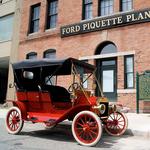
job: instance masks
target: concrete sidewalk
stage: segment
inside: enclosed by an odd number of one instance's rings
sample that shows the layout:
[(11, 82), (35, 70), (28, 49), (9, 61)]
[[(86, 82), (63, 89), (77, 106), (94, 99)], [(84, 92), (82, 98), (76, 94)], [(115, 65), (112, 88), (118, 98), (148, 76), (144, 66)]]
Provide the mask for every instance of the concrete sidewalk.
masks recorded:
[(126, 113), (128, 120), (128, 127), (127, 134), (131, 134), (137, 136), (143, 136), (150, 139), (150, 114), (142, 114), (130, 113)]
[[(138, 136), (142, 136), (146, 138), (149, 138), (150, 140), (150, 114), (140, 114), (130, 113), (126, 113), (128, 120), (128, 131), (127, 129), (126, 134), (131, 135)], [(8, 109), (0, 109), (0, 118), (5, 118), (6, 114)], [(65, 122), (63, 124), (67, 123), (68, 124), (65, 120)]]

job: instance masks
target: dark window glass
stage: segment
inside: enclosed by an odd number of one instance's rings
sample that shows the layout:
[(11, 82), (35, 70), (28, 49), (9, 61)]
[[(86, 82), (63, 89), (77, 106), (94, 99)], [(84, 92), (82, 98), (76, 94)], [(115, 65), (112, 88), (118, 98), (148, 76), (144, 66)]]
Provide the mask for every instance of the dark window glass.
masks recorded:
[(37, 57), (37, 53), (35, 52), (31, 52), (26, 55), (26, 59), (36, 59)]
[[(56, 50), (54, 49), (49, 49), (45, 51), (44, 54), (44, 58), (52, 59), (56, 59)], [(48, 85), (55, 85), (56, 81), (56, 76), (48, 76), (46, 77), (45, 78), (45, 84)]]
[(128, 11), (132, 9), (133, 5), (133, 1), (131, 0), (121, 0), (120, 5), (121, 6), (120, 10), (123, 11)]
[(125, 88), (134, 88), (134, 59), (133, 55), (129, 55), (131, 56), (126, 56), (125, 59)]
[(47, 29), (54, 28), (56, 27), (57, 23), (58, 9), (58, 0), (48, 0), (48, 4), (47, 17), (47, 28), (46, 26)]
[(12, 39), (13, 31), (14, 16), (14, 14), (12, 14), (2, 17), (0, 17), (0, 41), (7, 41)]
[(38, 32), (39, 28), (40, 13), (40, 4), (36, 4), (36, 5), (31, 6), (31, 14), (30, 29), (30, 33)]
[(44, 52), (44, 56), (43, 57), (45, 58), (56, 59), (56, 50), (54, 49), (49, 49)]
[(108, 44), (102, 48), (101, 53), (102, 54), (114, 53), (117, 52), (117, 49), (115, 45), (113, 44)]
[(92, 0), (83, 0), (83, 17), (81, 18), (86, 19), (91, 19), (93, 17), (92, 14)]
[(115, 0), (99, 0), (99, 15), (104, 16), (104, 15), (108, 15), (113, 13), (114, 1)]

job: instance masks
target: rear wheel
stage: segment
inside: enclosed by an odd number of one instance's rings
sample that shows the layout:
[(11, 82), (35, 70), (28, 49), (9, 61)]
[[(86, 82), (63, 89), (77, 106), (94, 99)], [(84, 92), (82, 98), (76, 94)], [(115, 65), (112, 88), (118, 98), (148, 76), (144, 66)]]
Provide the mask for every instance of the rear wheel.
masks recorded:
[(79, 113), (75, 116), (75, 117), (72, 124), (72, 132), (74, 137), (79, 144), (86, 146), (93, 146), (97, 144), (101, 137), (102, 133), (102, 127), (101, 122), (98, 116), (92, 112), (88, 111), (83, 111)]
[(126, 130), (128, 126), (128, 122), (127, 118), (124, 113), (118, 112), (114, 112), (110, 114), (108, 118), (104, 127), (106, 131), (109, 135), (115, 136), (119, 136), (123, 134), (124, 134), (124, 133)]
[(6, 127), (7, 131), (11, 134), (18, 134), (21, 130), (23, 126), (24, 122), (22, 119), (20, 109), (16, 107), (13, 107), (9, 109), (6, 116), (6, 121), (5, 119), (6, 123)]

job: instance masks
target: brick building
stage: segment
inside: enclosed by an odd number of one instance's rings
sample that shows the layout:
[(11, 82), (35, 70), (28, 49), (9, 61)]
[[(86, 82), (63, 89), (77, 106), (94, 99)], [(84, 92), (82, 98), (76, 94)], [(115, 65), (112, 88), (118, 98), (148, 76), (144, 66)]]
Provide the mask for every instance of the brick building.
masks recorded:
[[(97, 76), (100, 82), (101, 81), (104, 94), (113, 102), (117, 102), (121, 103), (135, 111), (136, 107), (136, 72), (140, 73), (150, 69), (150, 61), (149, 57), (150, 51), (150, 44), (149, 40), (150, 34), (150, 1), (146, 0), (31, 0), (23, 0), (23, 7), (21, 13), (21, 22), (19, 50), (19, 60), (28, 59), (42, 58), (44, 57), (61, 59), (59, 58), (73, 57), (87, 61), (97, 66)], [(150, 101), (142, 101), (140, 104), (141, 110), (145, 109), (150, 110)]]
[(9, 89), (8, 86), (9, 83), (13, 82), (13, 74), (12, 74), (10, 62), (18, 61), (17, 60), (17, 52), (19, 40), (18, 38), (19, 30), (19, 21), (20, 17), (18, 17), (20, 13), (21, 1), (22, 0), (0, 0), (0, 104), (6, 103), (5, 102), (5, 100), (14, 98), (15, 94), (13, 89)]

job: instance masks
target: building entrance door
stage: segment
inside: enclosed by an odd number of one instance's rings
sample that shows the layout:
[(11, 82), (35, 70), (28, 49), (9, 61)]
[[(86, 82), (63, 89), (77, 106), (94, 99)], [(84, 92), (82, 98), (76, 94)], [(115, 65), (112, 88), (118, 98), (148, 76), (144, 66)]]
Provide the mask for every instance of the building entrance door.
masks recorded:
[(110, 60), (104, 59), (106, 60), (101, 60), (99, 61), (98, 74), (96, 74), (100, 77), (98, 77), (101, 84), (102, 90), (104, 94), (107, 98), (109, 98), (110, 101), (116, 101), (117, 99), (117, 66), (116, 62), (117, 64), (116, 58), (112, 59), (108, 59)]

